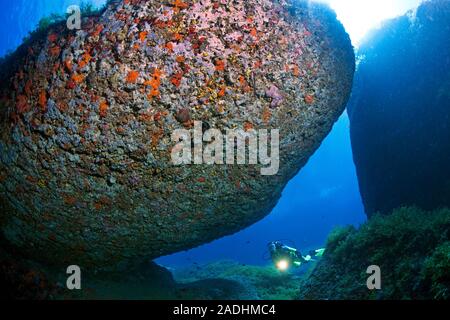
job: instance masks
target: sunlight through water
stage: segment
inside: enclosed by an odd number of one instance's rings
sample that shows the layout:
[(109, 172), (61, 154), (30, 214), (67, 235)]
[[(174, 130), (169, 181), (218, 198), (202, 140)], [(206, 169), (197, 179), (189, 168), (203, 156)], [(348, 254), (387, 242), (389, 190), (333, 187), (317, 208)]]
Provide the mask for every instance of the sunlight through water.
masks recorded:
[(377, 28), (383, 21), (403, 14), (409, 10), (417, 7), (422, 1), (420, 0), (400, 0), (396, 1), (388, 0), (317, 0), (315, 1), (328, 3), (336, 12), (339, 20), (343, 23), (352, 40), (354, 45), (358, 46), (367, 32), (374, 28)]

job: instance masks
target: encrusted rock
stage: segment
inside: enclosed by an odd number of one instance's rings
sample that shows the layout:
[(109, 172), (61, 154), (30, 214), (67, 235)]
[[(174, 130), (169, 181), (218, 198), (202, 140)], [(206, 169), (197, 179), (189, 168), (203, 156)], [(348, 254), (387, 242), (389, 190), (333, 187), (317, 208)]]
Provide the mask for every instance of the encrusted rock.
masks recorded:
[[(75, 33), (65, 29), (65, 24), (56, 25), (27, 42), (2, 66), (0, 164), (1, 216), (0, 223), (3, 236), (26, 256), (47, 263), (115, 268), (118, 264), (148, 258), (153, 258), (190, 248), (239, 231), (266, 216), (276, 204), (286, 183), (294, 176), (318, 147), (344, 109), (351, 88), (354, 69), (354, 55), (348, 36), (332, 11), (327, 7), (303, 1), (238, 0), (232, 1), (157, 1), (128, 0), (113, 2), (101, 15), (83, 19), (83, 29)], [(173, 166), (170, 156), (173, 145), (171, 135), (175, 130), (189, 128), (194, 121), (203, 121), (204, 128), (229, 129), (280, 129), (280, 170), (275, 176), (261, 176), (260, 165), (203, 165)]]

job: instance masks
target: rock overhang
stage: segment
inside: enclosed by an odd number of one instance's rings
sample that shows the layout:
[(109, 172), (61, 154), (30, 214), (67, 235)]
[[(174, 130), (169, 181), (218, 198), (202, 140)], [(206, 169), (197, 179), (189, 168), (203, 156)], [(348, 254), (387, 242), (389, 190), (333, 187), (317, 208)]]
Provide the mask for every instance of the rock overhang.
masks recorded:
[[(82, 31), (73, 32), (60, 25), (53, 26), (41, 36), (27, 42), (10, 60), (7, 80), (2, 81), (2, 128), (0, 172), (0, 186), (3, 210), (0, 224), (3, 235), (28, 257), (52, 264), (69, 264), (76, 259), (80, 264), (109, 268), (123, 262), (157, 257), (193, 247), (241, 230), (267, 215), (276, 204), (286, 183), (297, 173), (320, 144), (344, 109), (351, 89), (354, 69), (354, 55), (349, 38), (331, 10), (324, 6), (303, 1), (169, 1), (161, 2), (130, 0), (112, 2), (100, 16), (84, 18)], [(208, 127), (226, 130), (231, 128), (280, 129), (280, 170), (276, 176), (260, 176), (258, 166), (217, 165), (175, 166), (170, 164), (171, 132), (179, 128), (190, 129), (194, 121), (204, 121)]]

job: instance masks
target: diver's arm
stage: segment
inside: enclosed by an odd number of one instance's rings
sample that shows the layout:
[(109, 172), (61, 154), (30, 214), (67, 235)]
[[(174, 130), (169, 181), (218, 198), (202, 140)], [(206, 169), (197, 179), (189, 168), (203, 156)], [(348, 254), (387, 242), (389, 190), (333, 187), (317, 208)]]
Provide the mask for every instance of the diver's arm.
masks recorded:
[(316, 261), (316, 260), (312, 258), (318, 257), (322, 257), (325, 251), (325, 249), (321, 248), (323, 249), (319, 249), (310, 251), (308, 255), (304, 256), (301, 257), (303, 261), (304, 262), (306, 263)]

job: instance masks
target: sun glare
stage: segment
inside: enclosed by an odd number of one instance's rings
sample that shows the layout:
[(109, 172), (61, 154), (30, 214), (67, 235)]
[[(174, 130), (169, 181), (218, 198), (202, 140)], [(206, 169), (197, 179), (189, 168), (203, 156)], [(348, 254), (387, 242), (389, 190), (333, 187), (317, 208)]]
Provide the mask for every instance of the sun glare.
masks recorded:
[(379, 26), (383, 20), (389, 19), (403, 14), (409, 10), (415, 8), (420, 4), (421, 0), (316, 0), (318, 1), (328, 3), (336, 12), (339, 19), (344, 25), (351, 38), (354, 45), (357, 46), (368, 31)]

